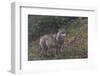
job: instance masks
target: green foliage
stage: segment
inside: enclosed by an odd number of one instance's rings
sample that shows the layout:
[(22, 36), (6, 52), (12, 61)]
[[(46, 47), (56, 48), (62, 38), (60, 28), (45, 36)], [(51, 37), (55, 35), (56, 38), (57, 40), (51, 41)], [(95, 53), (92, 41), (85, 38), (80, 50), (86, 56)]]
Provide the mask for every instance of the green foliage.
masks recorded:
[(29, 46), (28, 51), (28, 59), (31, 60), (49, 59), (55, 59), (55, 57), (54, 56), (44, 57), (43, 56), (41, 57), (39, 53), (39, 47), (38, 42), (39, 44), (39, 38), (45, 34), (55, 33), (57, 32), (59, 28), (65, 28), (67, 34), (65, 38), (65, 42), (64, 46), (65, 46), (63, 55), (59, 56), (58, 55), (58, 59), (80, 58), (87, 58), (88, 54), (87, 47), (88, 49), (87, 44), (88, 46), (87, 42), (88, 42), (87, 40), (88, 36), (87, 32), (88, 30), (87, 25), (88, 27), (88, 18), (86, 17), (75, 17), (59, 16), (48, 16), (32, 15), (28, 15), (28, 48)]

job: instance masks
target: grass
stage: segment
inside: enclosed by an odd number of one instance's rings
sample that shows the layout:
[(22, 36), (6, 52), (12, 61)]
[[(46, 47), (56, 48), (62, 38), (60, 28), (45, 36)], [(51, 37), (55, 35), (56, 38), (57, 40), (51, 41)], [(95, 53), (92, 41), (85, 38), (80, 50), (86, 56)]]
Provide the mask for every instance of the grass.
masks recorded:
[[(40, 40), (37, 40), (32, 42), (32, 46), (28, 48), (28, 59), (29, 61), (36, 60), (46, 60), (59, 59), (73, 59), (86, 58), (88, 57), (87, 45), (88, 44), (84, 42), (80, 43), (80, 40), (76, 41), (78, 40), (71, 40), (73, 41), (67, 44), (66, 43), (64, 44), (65, 46), (63, 50), (63, 53), (59, 55), (58, 54), (56, 58), (52, 53), (50, 56), (42, 56), (40, 55), (39, 44), (38, 45), (39, 41)], [(70, 37), (69, 39), (71, 39)]]
[(71, 29), (70, 31), (65, 38), (64, 45), (63, 53), (59, 55), (58, 54), (56, 58), (52, 53), (50, 56), (42, 56), (40, 55), (39, 42), (39, 37), (37, 40), (33, 40), (33, 42), (31, 42), (31, 46), (28, 47), (28, 59), (29, 61), (36, 60), (45, 60), (60, 59), (77, 59), (84, 58), (88, 58), (88, 49), (87, 51), (88, 47), (87, 48), (88, 44), (87, 42), (88, 42), (87, 26), (82, 26), (76, 29)]

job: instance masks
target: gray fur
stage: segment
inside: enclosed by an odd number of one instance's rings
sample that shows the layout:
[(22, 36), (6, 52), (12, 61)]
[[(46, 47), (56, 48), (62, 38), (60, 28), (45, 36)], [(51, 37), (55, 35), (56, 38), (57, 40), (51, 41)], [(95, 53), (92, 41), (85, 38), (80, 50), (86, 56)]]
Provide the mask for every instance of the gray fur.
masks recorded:
[(41, 55), (47, 55), (48, 57), (50, 50), (50, 49), (54, 48), (54, 50), (55, 48), (54, 53), (56, 57), (58, 53), (59, 55), (60, 51), (61, 53), (63, 48), (64, 43), (64, 39), (65, 35), (66, 35), (64, 30), (62, 29), (58, 31), (57, 34), (49, 34), (48, 36), (48, 34), (41, 37), (40, 40), (40, 44), (39, 42), (40, 45)]

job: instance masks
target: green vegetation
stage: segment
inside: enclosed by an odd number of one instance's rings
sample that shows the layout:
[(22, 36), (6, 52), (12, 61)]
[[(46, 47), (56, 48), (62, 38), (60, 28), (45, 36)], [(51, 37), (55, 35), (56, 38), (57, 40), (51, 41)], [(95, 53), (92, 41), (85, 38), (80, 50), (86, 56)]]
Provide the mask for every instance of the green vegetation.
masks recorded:
[[(28, 60), (40, 60), (55, 59), (66, 59), (83, 58), (87, 58), (88, 56), (88, 49), (87, 51), (88, 47), (87, 47), (88, 45), (87, 41), (88, 39), (88, 18), (86, 17), (76, 17), (60, 16), (49, 16), (33, 15), (28, 15)], [(58, 57), (57, 58), (53, 55), (51, 53), (51, 55), (47, 57), (48, 56), (41, 56), (40, 54), (39, 45), (39, 41), (40, 37), (44, 35), (45, 34), (47, 34), (56, 33), (59, 28), (65, 28), (66, 32), (68, 32), (65, 38), (63, 53), (62, 55), (58, 55)]]

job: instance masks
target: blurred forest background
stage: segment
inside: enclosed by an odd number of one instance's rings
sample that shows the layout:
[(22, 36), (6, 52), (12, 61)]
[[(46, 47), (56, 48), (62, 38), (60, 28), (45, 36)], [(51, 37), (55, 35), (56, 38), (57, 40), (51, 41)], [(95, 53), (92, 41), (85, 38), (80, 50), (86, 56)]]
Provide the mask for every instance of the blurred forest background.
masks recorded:
[[(88, 56), (88, 46), (87, 48), (88, 44), (88, 17), (73, 17), (69, 16), (71, 17), (65, 16), (53, 16), (37, 15), (28, 15), (28, 59), (29, 61), (34, 60), (40, 60), (55, 59), (68, 59), (83, 58), (87, 58)], [(64, 45), (65, 46), (63, 55), (58, 57), (59, 58), (55, 58), (54, 56), (44, 57), (46, 56), (40, 56), (39, 49), (39, 41), (40, 37), (46, 34), (56, 33), (57, 32), (59, 28), (65, 28), (66, 32), (69, 32), (66, 35)]]

